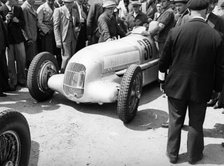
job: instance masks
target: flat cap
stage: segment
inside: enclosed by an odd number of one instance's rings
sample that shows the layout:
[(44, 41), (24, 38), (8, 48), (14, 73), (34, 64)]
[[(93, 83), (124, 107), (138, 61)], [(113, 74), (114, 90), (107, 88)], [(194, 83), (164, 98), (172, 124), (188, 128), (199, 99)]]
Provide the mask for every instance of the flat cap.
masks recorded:
[(207, 9), (209, 5), (209, 4), (208, 0), (189, 0), (188, 4), (188, 8), (192, 10), (200, 10)]

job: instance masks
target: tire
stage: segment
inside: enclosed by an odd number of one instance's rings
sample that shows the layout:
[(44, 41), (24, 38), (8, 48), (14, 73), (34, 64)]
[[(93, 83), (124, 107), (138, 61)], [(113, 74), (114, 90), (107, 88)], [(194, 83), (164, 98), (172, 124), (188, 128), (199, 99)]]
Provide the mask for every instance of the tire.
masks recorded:
[(27, 80), (27, 86), (29, 90), (30, 95), (36, 100), (39, 101), (44, 101), (50, 99), (53, 95), (54, 91), (49, 88), (47, 84), (48, 80), (52, 75), (57, 74), (59, 69), (58, 68), (57, 60), (55, 59), (53, 55), (48, 52), (42, 52), (35, 56), (31, 63), (28, 71)]
[(31, 140), (29, 126), (26, 119), (25, 118), (22, 114), (16, 111), (12, 110), (6, 110), (1, 112), (0, 113), (0, 161), (0, 165), (3, 166), (7, 166), (11, 165), (16, 166), (28, 166), (29, 162), (30, 153), (31, 145)]
[(136, 65), (131, 65), (127, 70), (123, 77), (121, 81), (121, 84), (118, 96), (117, 109), (117, 113), (119, 117), (124, 123), (128, 123), (131, 121), (132, 121), (136, 114), (138, 106), (142, 91), (142, 72), (140, 67)]

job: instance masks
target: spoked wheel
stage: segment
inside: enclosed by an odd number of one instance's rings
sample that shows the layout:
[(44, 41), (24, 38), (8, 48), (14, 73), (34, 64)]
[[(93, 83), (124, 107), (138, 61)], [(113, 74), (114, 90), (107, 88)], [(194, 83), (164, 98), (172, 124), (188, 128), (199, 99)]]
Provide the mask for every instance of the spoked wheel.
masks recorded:
[(21, 148), (21, 144), (18, 135), (13, 131), (7, 131), (3, 133), (2, 133), (0, 137), (1, 150), (0, 155), (1, 160), (4, 161), (3, 166), (12, 166), (19, 165), (19, 160)]
[(32, 60), (28, 71), (27, 84), (29, 91), (32, 97), (38, 101), (44, 101), (51, 98), (54, 92), (54, 91), (49, 88), (47, 82), (48, 84), (48, 79), (53, 75), (58, 73), (58, 65), (56, 60), (53, 55), (47, 52), (43, 52), (39, 54)]
[(3, 166), (27, 166), (29, 162), (30, 151), (31, 143), (30, 132), (28, 124), (24, 116), (20, 113), (13, 110), (5, 110), (7, 111), (0, 112), (0, 165)]
[(124, 123), (128, 123), (135, 117), (137, 110), (138, 106), (142, 91), (142, 72), (140, 67), (136, 65), (131, 65), (127, 70), (122, 79), (121, 84), (121, 85), (118, 97), (117, 112), (119, 117)]

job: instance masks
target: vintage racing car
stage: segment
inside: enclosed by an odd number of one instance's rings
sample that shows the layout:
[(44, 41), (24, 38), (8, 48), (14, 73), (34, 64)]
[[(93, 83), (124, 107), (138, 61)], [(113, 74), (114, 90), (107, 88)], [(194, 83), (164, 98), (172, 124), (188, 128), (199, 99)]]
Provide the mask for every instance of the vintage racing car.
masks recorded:
[(28, 70), (27, 85), (31, 96), (38, 101), (43, 101), (52, 97), (54, 91), (58, 91), (67, 98), (77, 103), (100, 103), (98, 104), (117, 102), (117, 113), (119, 117), (124, 123), (128, 123), (135, 117), (143, 86), (157, 80), (158, 66), (158, 51), (154, 41), (150, 36), (145, 36), (141, 35), (142, 27), (135, 29), (130, 35), (117, 40), (91, 45), (84, 48), (72, 56), (67, 65), (64, 74), (58, 74), (58, 65), (54, 56), (47, 52), (39, 53), (33, 60)]

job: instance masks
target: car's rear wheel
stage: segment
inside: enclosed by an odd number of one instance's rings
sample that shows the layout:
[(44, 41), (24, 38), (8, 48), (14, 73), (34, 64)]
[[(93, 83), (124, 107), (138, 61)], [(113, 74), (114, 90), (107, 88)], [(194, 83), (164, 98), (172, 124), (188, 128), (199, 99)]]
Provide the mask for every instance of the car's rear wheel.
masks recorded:
[(120, 88), (118, 96), (117, 111), (117, 113), (119, 117), (124, 123), (128, 123), (135, 117), (137, 110), (138, 106), (142, 91), (142, 72), (140, 67), (136, 65), (131, 65), (127, 70), (122, 79)]
[(31, 63), (28, 71), (27, 82), (27, 86), (31, 95), (35, 100), (39, 101), (43, 101), (47, 100), (51, 98), (54, 92), (54, 91), (49, 88), (47, 83), (49, 78), (53, 75), (58, 73), (58, 65), (57, 61), (54, 57), (53, 55), (48, 52), (42, 52), (35, 56)]
[(6, 110), (1, 112), (0, 113), (0, 165), (3, 166), (28, 166), (29, 162), (31, 144), (31, 140), (29, 127), (27, 121), (24, 116), (20, 113), (13, 110)]

